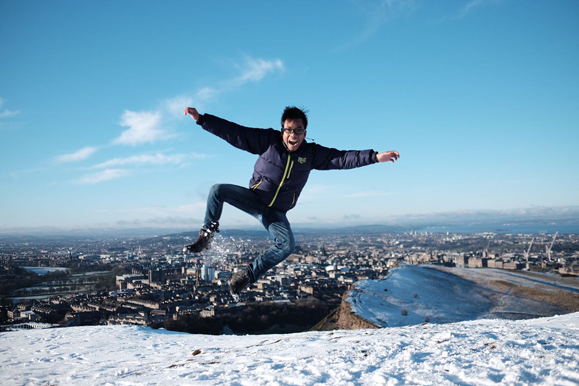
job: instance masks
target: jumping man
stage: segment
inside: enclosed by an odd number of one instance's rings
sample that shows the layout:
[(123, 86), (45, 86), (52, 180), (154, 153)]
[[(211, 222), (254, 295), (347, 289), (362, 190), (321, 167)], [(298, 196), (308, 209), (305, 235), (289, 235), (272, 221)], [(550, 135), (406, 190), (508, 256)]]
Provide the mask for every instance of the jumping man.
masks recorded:
[(205, 130), (223, 139), (238, 148), (259, 156), (255, 164), (253, 175), (247, 188), (229, 184), (216, 184), (211, 188), (208, 198), (204, 224), (196, 241), (184, 248), (187, 252), (201, 252), (209, 247), (215, 233), (219, 231), (219, 222), (225, 202), (257, 218), (267, 230), (276, 243), (252, 262), (247, 268), (234, 273), (229, 282), (231, 292), (235, 297), (250, 284), (256, 282), (264, 273), (284, 260), (293, 252), (295, 245), (294, 237), (286, 213), (295, 206), (311, 170), (351, 169), (381, 162), (396, 161), (401, 155), (396, 151), (377, 152), (373, 150), (351, 151), (342, 151), (312, 143), (308, 143), (305, 139), (308, 120), (305, 112), (297, 107), (286, 107), (281, 118), (281, 130), (250, 128), (239, 125), (209, 114), (200, 115), (195, 108), (187, 107), (184, 111), (185, 115), (189, 114)]

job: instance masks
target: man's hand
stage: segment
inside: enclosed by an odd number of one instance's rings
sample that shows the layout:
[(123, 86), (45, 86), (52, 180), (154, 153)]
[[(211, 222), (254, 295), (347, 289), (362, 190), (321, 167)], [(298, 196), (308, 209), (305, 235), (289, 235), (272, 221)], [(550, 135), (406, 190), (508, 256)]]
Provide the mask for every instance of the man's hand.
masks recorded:
[(397, 151), (391, 150), (393, 151), (388, 151), (376, 154), (378, 162), (386, 162), (390, 161), (393, 162), (397, 160), (400, 156), (400, 155)]
[(191, 107), (188, 107), (184, 109), (184, 115), (185, 115), (189, 114), (196, 122), (198, 121), (200, 116), (198, 112), (195, 108)]

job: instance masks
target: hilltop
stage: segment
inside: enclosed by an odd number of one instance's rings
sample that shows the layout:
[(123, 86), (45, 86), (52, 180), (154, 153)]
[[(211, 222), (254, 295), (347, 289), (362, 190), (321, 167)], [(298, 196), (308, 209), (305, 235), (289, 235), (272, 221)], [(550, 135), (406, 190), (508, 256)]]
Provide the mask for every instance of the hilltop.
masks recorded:
[(478, 319), (526, 319), (564, 314), (579, 311), (579, 281), (575, 278), (563, 278), (556, 274), (490, 269), (451, 268), (431, 265), (414, 266), (404, 265), (392, 270), (386, 280), (368, 280), (357, 282), (354, 290), (350, 291), (346, 299), (353, 312), (363, 319), (378, 327), (395, 327), (419, 324), (427, 321), (431, 323), (447, 323)]
[(579, 312), (561, 316), (528, 320), (479, 320), (448, 324), (425, 324), (414, 326), (350, 331), (312, 332), (285, 335), (223, 336), (192, 335), (134, 326), (97, 326), (12, 332), (0, 334), (0, 368), (4, 385), (39, 384), (238, 384), (264, 385), (277, 384), (289, 385), (338, 384), (434, 384), (438, 385), (503, 383), (512, 385), (545, 384), (571, 385), (579, 383)]

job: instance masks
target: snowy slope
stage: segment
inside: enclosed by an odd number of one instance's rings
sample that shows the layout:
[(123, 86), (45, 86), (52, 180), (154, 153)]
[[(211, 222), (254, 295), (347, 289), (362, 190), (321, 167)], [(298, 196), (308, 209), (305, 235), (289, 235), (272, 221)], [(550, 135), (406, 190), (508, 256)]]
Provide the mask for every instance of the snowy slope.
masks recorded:
[(42, 384), (101, 384), (124, 385), (149, 384), (309, 385), (320, 384), (342, 385), (419, 384), (437, 385), (462, 384), (509, 384), (516, 385), (539, 384), (575, 385), (579, 383), (579, 312), (562, 316), (530, 320), (480, 320), (449, 324), (430, 324), (407, 327), (349, 331), (313, 332), (287, 335), (235, 336), (212, 336), (184, 334), (133, 326), (98, 326), (0, 333), (0, 372), (3, 385)]
[(354, 312), (360, 316), (378, 326), (389, 327), (421, 324), (427, 320), (431, 323), (446, 323), (477, 319), (492, 309), (493, 303), (483, 288), (470, 281), (465, 280), (457, 276), (425, 266), (416, 266), (406, 265), (399, 268), (393, 269), (386, 280), (380, 281), (367, 280), (356, 283), (356, 289), (349, 292), (348, 300)]
[(421, 324), (427, 320), (431, 323), (446, 323), (487, 318), (492, 319), (520, 319), (549, 316), (566, 313), (564, 309), (539, 301), (513, 296), (508, 292), (492, 285), (493, 281), (511, 282), (520, 286), (579, 292), (578, 288), (562, 285), (550, 279), (538, 280), (547, 276), (530, 276), (502, 270), (484, 269), (476, 269), (444, 268), (425, 265), (420, 266), (404, 265), (391, 271), (386, 280), (376, 281), (370, 280), (357, 282), (354, 290), (350, 291), (348, 301), (356, 314), (380, 327), (394, 327)]

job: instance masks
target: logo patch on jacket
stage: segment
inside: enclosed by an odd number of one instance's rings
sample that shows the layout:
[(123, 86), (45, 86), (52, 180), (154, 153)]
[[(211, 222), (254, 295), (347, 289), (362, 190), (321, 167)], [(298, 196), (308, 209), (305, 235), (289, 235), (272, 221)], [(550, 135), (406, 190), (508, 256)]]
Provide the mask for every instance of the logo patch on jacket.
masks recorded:
[(305, 157), (298, 157), (298, 161), (301, 165), (302, 164), (306, 163), (307, 158)]

